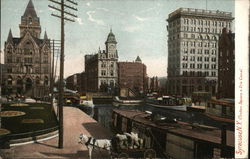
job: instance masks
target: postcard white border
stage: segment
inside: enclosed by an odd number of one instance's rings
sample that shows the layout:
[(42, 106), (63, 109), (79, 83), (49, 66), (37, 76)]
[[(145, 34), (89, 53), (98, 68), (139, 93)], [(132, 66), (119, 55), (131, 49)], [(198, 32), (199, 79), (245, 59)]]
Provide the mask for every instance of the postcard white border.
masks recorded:
[(249, 64), (249, 53), (248, 55), (249, 47), (249, 0), (236, 0), (235, 3), (235, 158), (248, 158), (248, 147), (249, 121)]

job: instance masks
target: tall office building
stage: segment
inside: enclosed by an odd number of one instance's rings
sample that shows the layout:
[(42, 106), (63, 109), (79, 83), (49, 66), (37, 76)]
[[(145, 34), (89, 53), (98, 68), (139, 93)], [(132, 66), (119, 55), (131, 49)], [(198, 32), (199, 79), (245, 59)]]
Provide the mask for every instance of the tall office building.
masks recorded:
[(225, 27), (230, 30), (232, 27), (232, 19), (233, 21), (232, 13), (228, 12), (205, 10), (185, 8), (181, 8), (169, 14), (167, 21), (168, 23), (167, 27), (168, 33), (168, 66), (167, 73), (168, 71), (167, 93), (172, 94), (186, 96), (190, 96), (194, 91), (211, 92), (214, 96), (216, 93), (217, 87), (218, 69), (218, 44), (219, 36), (222, 32), (222, 29)]

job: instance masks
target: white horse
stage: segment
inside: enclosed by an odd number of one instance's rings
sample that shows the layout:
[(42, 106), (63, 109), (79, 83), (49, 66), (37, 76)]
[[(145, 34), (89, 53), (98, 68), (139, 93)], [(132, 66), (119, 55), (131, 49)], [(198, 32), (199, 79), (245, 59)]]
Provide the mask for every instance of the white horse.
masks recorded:
[(87, 149), (88, 147), (89, 154), (89, 158), (91, 159), (92, 155), (92, 150), (95, 148), (104, 149), (110, 152), (108, 153), (111, 154), (111, 140), (105, 139), (96, 139), (92, 137), (89, 137), (83, 134), (80, 134), (79, 139), (79, 143), (82, 144), (86, 145)]
[(135, 148), (139, 148), (141, 143), (141, 139), (139, 138), (137, 133), (132, 132), (130, 133), (126, 133), (126, 132), (122, 134), (116, 134), (116, 136), (115, 136), (118, 140), (117, 142), (121, 149), (125, 149), (127, 148), (131, 149)]
[(130, 149), (137, 148), (141, 147), (140, 146), (140, 138), (139, 138), (137, 133), (132, 132), (130, 133), (124, 133), (124, 135), (125, 135), (132, 140), (131, 141), (131, 142), (129, 146)]

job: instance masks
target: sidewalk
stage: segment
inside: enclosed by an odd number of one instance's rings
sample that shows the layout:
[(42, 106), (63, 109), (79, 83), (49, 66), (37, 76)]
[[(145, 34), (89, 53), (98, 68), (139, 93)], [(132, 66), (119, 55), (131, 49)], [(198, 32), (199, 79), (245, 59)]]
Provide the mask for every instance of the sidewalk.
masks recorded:
[[(83, 112), (77, 108), (71, 107), (64, 107), (64, 149), (57, 149), (58, 143), (58, 137), (45, 141), (37, 143), (19, 146), (13, 147), (12, 146), (10, 150), (6, 150), (11, 158), (20, 159), (28, 158), (32, 159), (39, 158), (50, 158), (57, 159), (55, 158), (74, 159), (81, 159), (88, 158), (88, 151), (85, 145), (78, 144), (79, 138), (80, 133), (86, 134), (86, 135), (95, 137), (96, 139), (107, 138), (111, 138), (111, 134), (110, 131), (104, 128), (98, 123), (93, 119)], [(92, 158), (109, 158), (108, 153), (104, 150), (98, 151), (100, 150), (94, 150), (92, 154)]]

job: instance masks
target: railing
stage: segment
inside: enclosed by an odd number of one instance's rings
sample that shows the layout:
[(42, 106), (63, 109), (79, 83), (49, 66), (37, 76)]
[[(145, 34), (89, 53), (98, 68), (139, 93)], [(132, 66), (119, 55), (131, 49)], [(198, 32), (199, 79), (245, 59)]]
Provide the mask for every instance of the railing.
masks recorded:
[(54, 131), (58, 130), (58, 128), (60, 127), (56, 126), (51, 128), (41, 130), (33, 131), (24, 133), (12, 134), (4, 135), (0, 136), (0, 146), (1, 144), (0, 149), (2, 145), (6, 145), (5, 144), (10, 142), (10, 140), (22, 139), (32, 137), (33, 140), (33, 138), (36, 139), (36, 137), (40, 135), (44, 135), (48, 133), (54, 132)]

